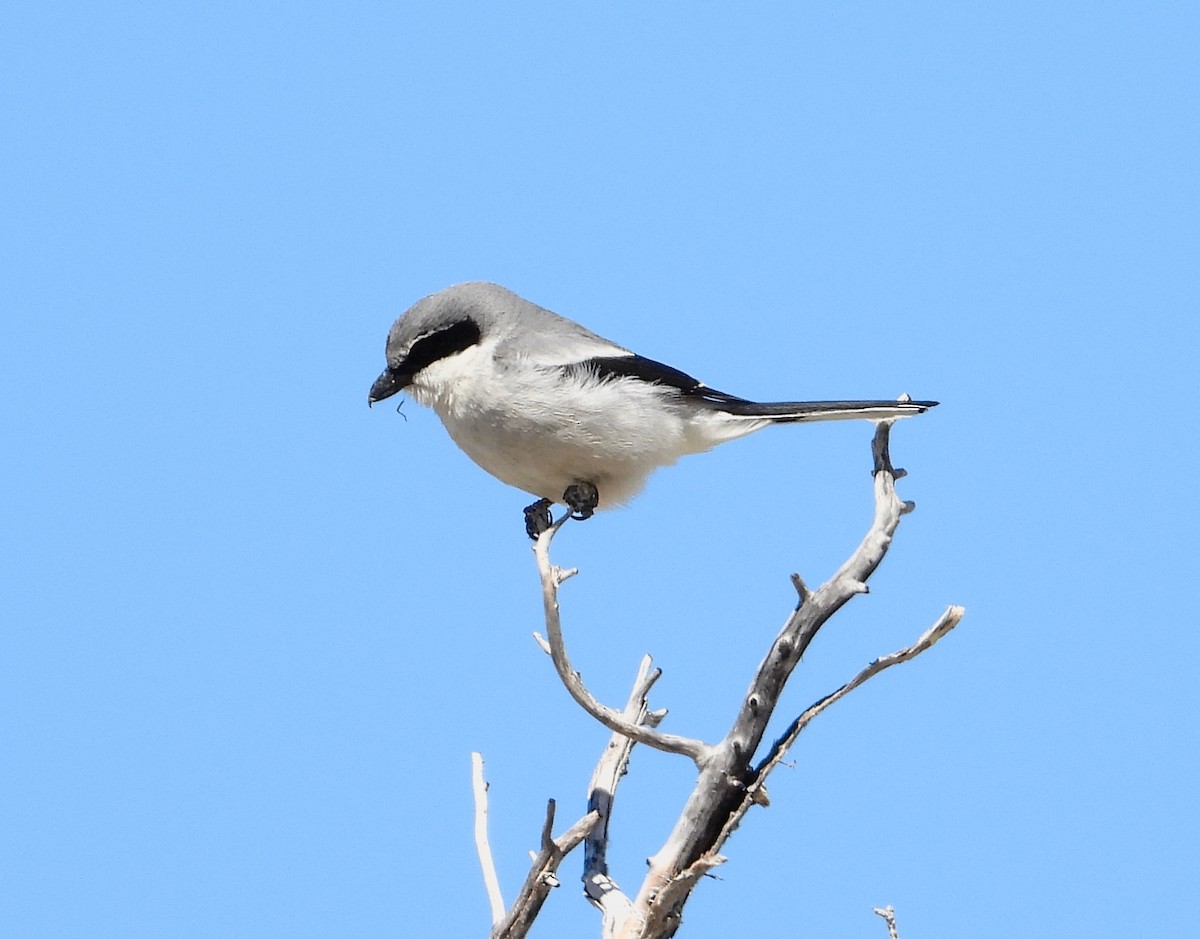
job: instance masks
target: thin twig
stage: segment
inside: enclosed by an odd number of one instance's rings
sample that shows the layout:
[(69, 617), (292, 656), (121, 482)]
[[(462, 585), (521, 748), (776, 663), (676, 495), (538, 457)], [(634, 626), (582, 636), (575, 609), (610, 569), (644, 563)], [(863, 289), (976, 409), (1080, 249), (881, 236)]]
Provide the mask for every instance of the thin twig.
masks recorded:
[(505, 907), (488, 835), (488, 787), (484, 775), (484, 762), (480, 752), (472, 752), (472, 773), (475, 813), (474, 835), (483, 877), (491, 911), (491, 919), (493, 928), (505, 918)]
[(957, 626), (965, 614), (965, 608), (961, 606), (950, 606), (931, 627), (927, 630), (910, 646), (874, 660), (851, 679), (833, 692), (817, 701), (796, 718), (773, 744), (768, 755), (761, 760), (755, 770), (752, 781), (747, 784), (742, 804), (732, 813), (715, 842), (712, 850), (718, 850), (737, 827), (741, 820), (753, 805), (767, 803), (765, 784), (767, 777), (783, 760), (802, 732), (817, 715), (876, 675), (893, 666), (910, 660), (930, 648)]
[(806, 584), (798, 573), (792, 573), (791, 578), (792, 582), (798, 594), (798, 607), (808, 600), (810, 592)]
[(651, 727), (640, 725), (624, 718), (620, 712), (599, 702), (585, 686), (579, 673), (573, 668), (564, 643), (557, 599), (558, 587), (578, 571), (574, 569), (562, 569), (553, 565), (549, 556), (549, 548), (555, 534), (570, 516), (566, 515), (539, 536), (534, 548), (542, 584), (547, 640), (552, 660), (562, 682), (576, 702), (593, 717), (611, 730), (654, 749), (689, 756), (699, 767), (704, 765), (712, 749), (700, 740), (662, 733)]
[(491, 933), (491, 939), (521, 939), (526, 936), (551, 890), (558, 885), (556, 872), (563, 858), (582, 842), (599, 820), (599, 814), (591, 811), (556, 839), (551, 837), (555, 811), (555, 800), (549, 800), (539, 850), (533, 859), (525, 881), (516, 899), (501, 923), (495, 926)]
[(895, 665), (908, 661), (932, 647), (959, 624), (965, 614), (965, 607), (952, 605), (947, 608), (935, 623), (910, 646), (872, 661), (850, 680), (828, 695), (817, 701), (796, 718), (780, 738), (773, 744), (771, 753), (758, 765), (757, 774), (760, 778), (781, 761), (804, 729), (817, 715), (879, 673)]
[(883, 918), (887, 924), (889, 935), (889, 939), (899, 939), (899, 934), (895, 919), (895, 910), (890, 904), (883, 908), (874, 908), (873, 912)]

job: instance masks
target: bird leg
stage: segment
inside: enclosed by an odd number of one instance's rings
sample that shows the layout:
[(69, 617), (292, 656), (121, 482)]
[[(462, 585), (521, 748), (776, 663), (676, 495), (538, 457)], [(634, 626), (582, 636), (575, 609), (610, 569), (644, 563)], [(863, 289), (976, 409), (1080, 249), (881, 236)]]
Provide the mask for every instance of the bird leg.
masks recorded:
[(591, 517), (598, 505), (599, 497), (598, 489), (593, 483), (584, 481), (568, 486), (563, 495), (563, 501), (570, 510), (572, 518), (579, 520), (584, 520)]
[(550, 510), (552, 503), (549, 499), (542, 498), (524, 509), (526, 532), (532, 540), (536, 541), (541, 534), (552, 526), (553, 520)]

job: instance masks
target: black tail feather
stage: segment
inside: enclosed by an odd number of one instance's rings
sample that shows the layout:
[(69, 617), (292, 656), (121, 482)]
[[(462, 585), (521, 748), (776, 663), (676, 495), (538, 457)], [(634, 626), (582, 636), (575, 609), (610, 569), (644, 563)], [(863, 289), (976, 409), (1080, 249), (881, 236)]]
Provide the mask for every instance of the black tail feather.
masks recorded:
[(830, 420), (867, 419), (882, 420), (916, 415), (936, 406), (937, 401), (882, 400), (791, 402), (760, 403), (735, 399), (727, 399), (716, 404), (718, 409), (739, 417), (754, 418), (765, 418), (780, 422), (796, 422)]
[(715, 410), (739, 417), (769, 419), (780, 422), (793, 422), (852, 419), (892, 419), (919, 414), (939, 403), (932, 401), (893, 400), (835, 401), (758, 403), (711, 388), (688, 374), (656, 361), (633, 354), (588, 359), (564, 367), (569, 373), (588, 373), (603, 381), (632, 379), (673, 388), (686, 398), (701, 402)]

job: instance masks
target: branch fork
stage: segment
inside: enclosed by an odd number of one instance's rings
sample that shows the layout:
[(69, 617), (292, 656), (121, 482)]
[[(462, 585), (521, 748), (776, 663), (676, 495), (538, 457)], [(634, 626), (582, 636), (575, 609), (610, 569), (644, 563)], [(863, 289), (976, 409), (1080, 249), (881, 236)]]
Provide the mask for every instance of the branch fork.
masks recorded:
[[(571, 662), (564, 642), (557, 589), (578, 570), (561, 568), (550, 561), (550, 546), (569, 514), (540, 534), (534, 547), (542, 588), (547, 638), (534, 634), (573, 700), (612, 733), (591, 780), (587, 814), (559, 839), (550, 838), (554, 803), (550, 804), (541, 844), (519, 899), (497, 925), (498, 895), (483, 864), (493, 912), (493, 938), (523, 936), (545, 898), (561, 858), (581, 841), (585, 845), (583, 882), (586, 897), (602, 914), (602, 935), (608, 939), (660, 939), (676, 935), (684, 904), (699, 881), (727, 859), (719, 851), (753, 805), (768, 805), (765, 781), (815, 717), (878, 673), (924, 653), (959, 624), (965, 609), (952, 605), (913, 644), (869, 663), (848, 681), (800, 713), (754, 762), (788, 679), (821, 628), (849, 599), (868, 592), (868, 579), (885, 557), (901, 518), (916, 506), (897, 497), (894, 482), (906, 474), (890, 464), (889, 441), (891, 421), (880, 421), (872, 442), (874, 509), (872, 521), (858, 548), (824, 584), (812, 591), (797, 573), (791, 578), (799, 599), (756, 671), (727, 734), (714, 744), (657, 730), (666, 711), (650, 711), (647, 696), (660, 673), (645, 656), (625, 706), (619, 710), (602, 704), (588, 689)], [(610, 877), (606, 858), (609, 826), (617, 785), (626, 770), (633, 746), (639, 743), (661, 751), (687, 756), (697, 766), (698, 780), (667, 840), (648, 861), (649, 868), (637, 893), (630, 898)], [(477, 780), (477, 832), (479, 828), (480, 784)], [(486, 830), (486, 797), (483, 825)]]

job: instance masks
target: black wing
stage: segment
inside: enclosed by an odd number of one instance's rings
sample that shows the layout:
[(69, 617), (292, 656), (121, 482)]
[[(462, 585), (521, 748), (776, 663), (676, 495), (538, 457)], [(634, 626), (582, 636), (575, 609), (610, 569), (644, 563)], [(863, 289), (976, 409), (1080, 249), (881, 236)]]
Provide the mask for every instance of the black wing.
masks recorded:
[(674, 389), (684, 397), (738, 417), (789, 422), (850, 419), (859, 418), (883, 420), (918, 414), (938, 404), (934, 401), (886, 400), (791, 402), (760, 403), (712, 389), (686, 373), (642, 356), (632, 354), (627, 356), (597, 357), (566, 366), (565, 370), (574, 374), (589, 374), (601, 381), (629, 378)]
[(690, 375), (667, 365), (639, 355), (632, 354), (625, 356), (598, 357), (571, 364), (566, 368), (576, 373), (583, 372), (590, 373), (602, 381), (630, 378), (675, 389), (683, 396), (715, 405), (744, 404), (752, 403), (745, 399), (710, 388)]

